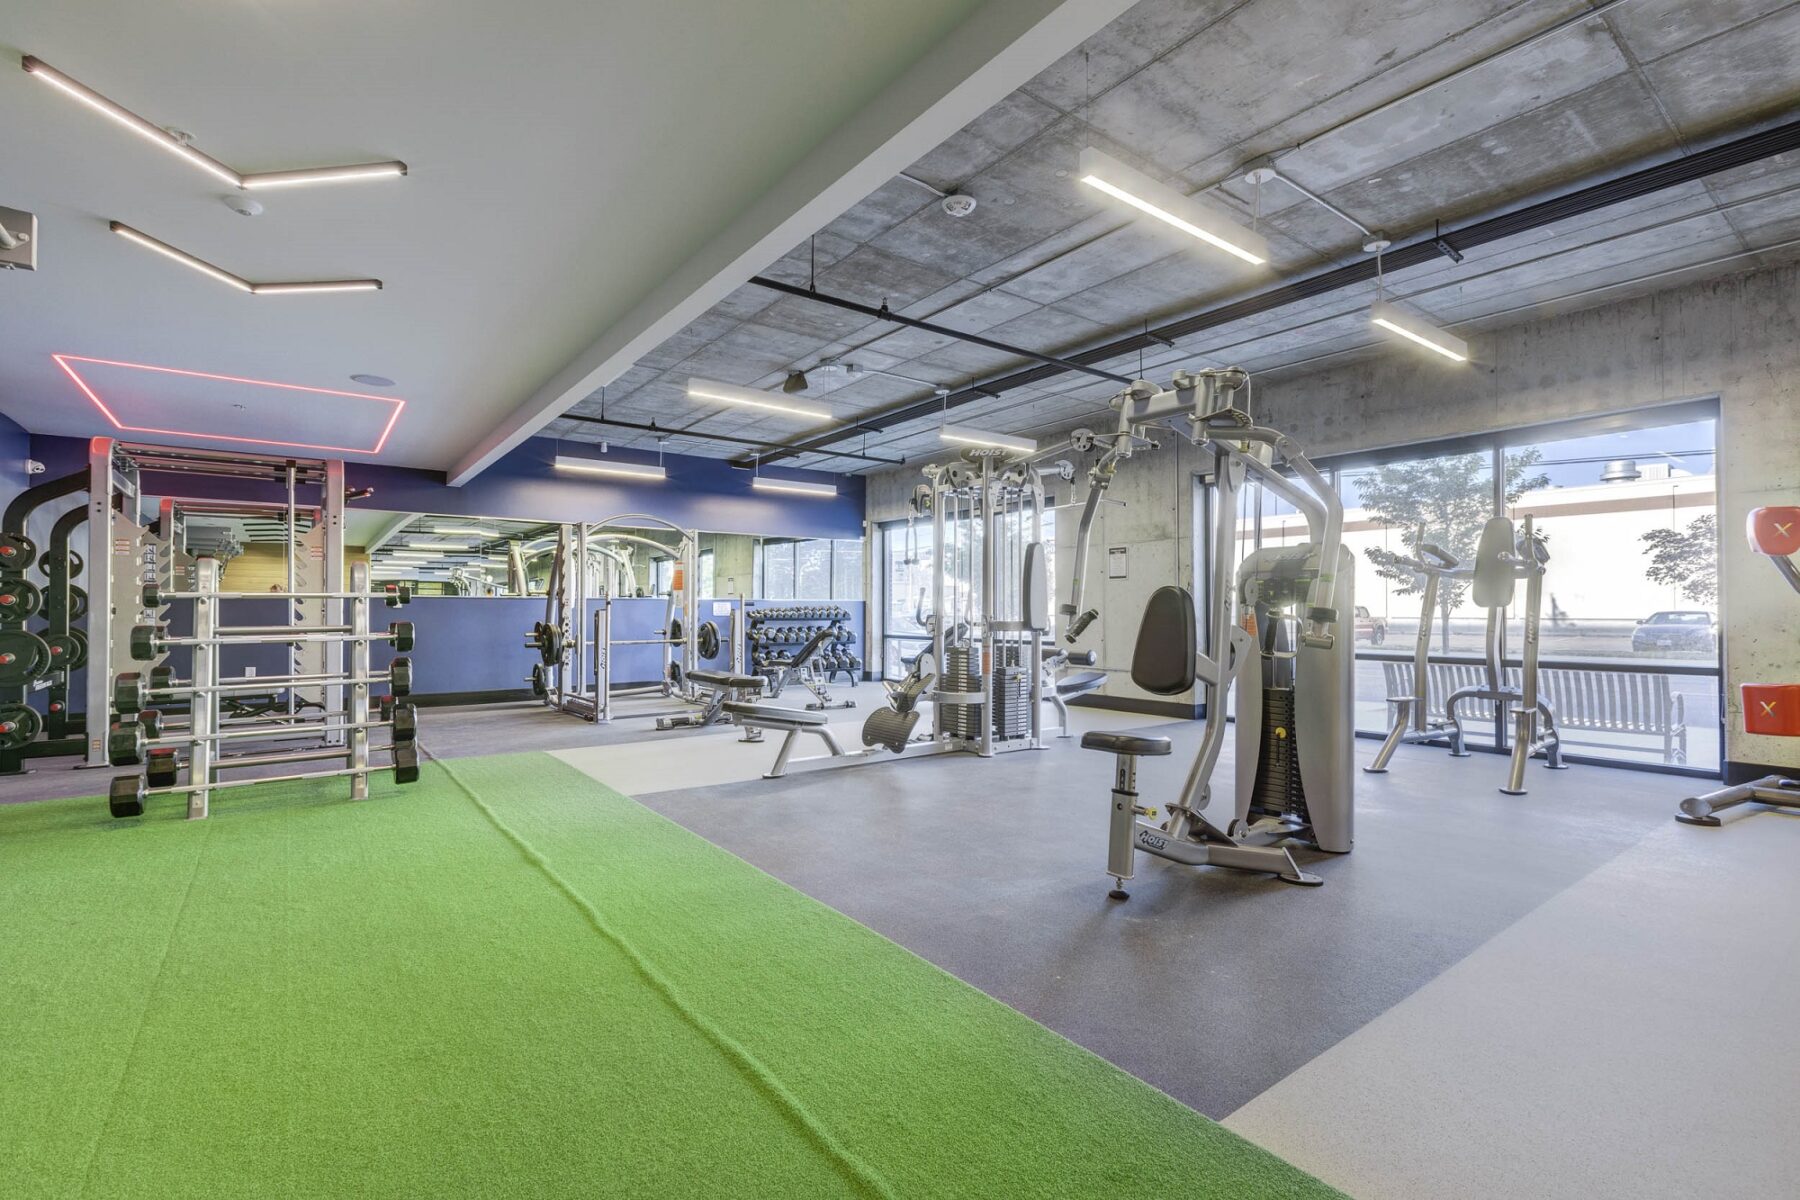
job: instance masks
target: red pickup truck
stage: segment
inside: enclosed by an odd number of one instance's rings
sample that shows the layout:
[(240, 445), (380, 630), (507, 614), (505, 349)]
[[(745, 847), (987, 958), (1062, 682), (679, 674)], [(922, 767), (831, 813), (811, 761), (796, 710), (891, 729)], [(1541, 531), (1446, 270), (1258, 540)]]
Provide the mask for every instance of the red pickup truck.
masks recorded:
[(1382, 645), (1386, 637), (1388, 624), (1386, 618), (1372, 616), (1367, 607), (1359, 605), (1354, 607), (1354, 639), (1365, 640), (1376, 646)]

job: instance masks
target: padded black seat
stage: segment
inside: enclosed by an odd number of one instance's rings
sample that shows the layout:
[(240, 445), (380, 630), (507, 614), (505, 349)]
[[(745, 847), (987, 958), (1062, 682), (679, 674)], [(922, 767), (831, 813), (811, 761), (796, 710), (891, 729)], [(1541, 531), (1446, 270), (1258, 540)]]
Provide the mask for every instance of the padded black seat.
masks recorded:
[(754, 675), (743, 675), (728, 671), (710, 670), (692, 670), (686, 675), (690, 680), (704, 685), (736, 689), (751, 688), (760, 689), (764, 682), (763, 677)]
[(1148, 737), (1118, 732), (1093, 731), (1082, 735), (1081, 748), (1101, 750), (1112, 753), (1142, 756), (1166, 756), (1172, 753), (1172, 741), (1167, 737)]
[(1105, 683), (1107, 678), (1107, 672), (1099, 670), (1075, 673), (1056, 679), (1056, 690), (1061, 695), (1073, 695), (1085, 693)]
[(780, 705), (748, 702), (726, 701), (722, 710), (734, 717), (746, 718), (745, 724), (760, 724), (772, 727), (795, 726), (811, 727), (828, 725), (830, 719), (826, 713), (797, 709)]

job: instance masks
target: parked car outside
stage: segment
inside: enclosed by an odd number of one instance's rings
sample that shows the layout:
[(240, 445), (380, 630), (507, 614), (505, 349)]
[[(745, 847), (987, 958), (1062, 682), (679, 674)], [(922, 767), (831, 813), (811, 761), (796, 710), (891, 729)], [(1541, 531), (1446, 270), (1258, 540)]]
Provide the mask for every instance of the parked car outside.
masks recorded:
[(1660, 650), (1711, 651), (1716, 645), (1717, 629), (1715, 615), (1705, 610), (1665, 610), (1656, 612), (1638, 622), (1632, 637), (1632, 651), (1637, 652)]
[(1376, 646), (1382, 645), (1386, 638), (1388, 622), (1386, 618), (1372, 616), (1369, 609), (1365, 606), (1357, 605), (1354, 610), (1354, 636), (1356, 640), (1366, 640)]

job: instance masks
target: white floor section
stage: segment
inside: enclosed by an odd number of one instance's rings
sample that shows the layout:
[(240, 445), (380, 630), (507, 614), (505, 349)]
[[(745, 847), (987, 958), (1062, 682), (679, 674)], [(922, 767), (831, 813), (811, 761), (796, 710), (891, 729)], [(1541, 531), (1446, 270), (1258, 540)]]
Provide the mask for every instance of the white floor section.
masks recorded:
[(1459, 1197), (1603, 1198), (1700, 1197), (1719, 1200), (1800, 1195), (1800, 1143), (1790, 1127), (1800, 1092), (1800, 817), (1760, 812), (1711, 831), (1670, 824), (1508, 928), (1462, 962), (1232, 1115), (1228, 1127), (1363, 1200)]
[[(728, 724), (652, 735), (653, 723), (643, 713), (681, 711), (667, 701), (634, 699), (618, 702), (619, 720), (640, 724), (646, 731), (646, 740), (612, 743), (549, 752), (555, 757), (624, 794), (635, 797), (661, 791), (710, 786), (759, 779), (773, 766), (784, 733), (767, 731), (761, 744), (741, 742), (742, 730)], [(799, 762), (828, 754), (823, 741), (815, 735), (800, 734), (793, 751), (789, 772), (854, 768), (860, 764), (894, 761), (895, 756), (883, 749), (861, 758), (831, 762)], [(1069, 723), (1074, 737), (1087, 730), (1141, 728), (1166, 722), (1169, 718), (1088, 708), (1072, 708)], [(854, 753), (864, 751), (860, 729), (877, 697), (858, 698), (858, 708), (831, 711), (830, 728), (843, 750)], [(931, 705), (925, 704), (916, 732), (931, 729)], [(1053, 712), (1046, 707), (1045, 736), (1053, 739), (1057, 728)], [(784, 697), (781, 702), (792, 708), (801, 705)]]

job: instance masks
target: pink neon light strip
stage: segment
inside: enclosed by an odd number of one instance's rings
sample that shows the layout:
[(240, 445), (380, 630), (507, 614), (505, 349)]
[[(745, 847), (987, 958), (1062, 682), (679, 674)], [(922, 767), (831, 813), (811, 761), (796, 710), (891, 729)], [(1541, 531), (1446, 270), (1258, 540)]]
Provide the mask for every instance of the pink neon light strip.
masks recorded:
[[(321, 450), (357, 454), (380, 454), (407, 402), (400, 398), (223, 375), (182, 369), (64, 354), (51, 354), (52, 358), (114, 427), (120, 431), (301, 449)], [(278, 389), (375, 401), (392, 405), (392, 412), (373, 448), (356, 448), (219, 434), (128, 425), (122, 423), (72, 366), (76, 362)]]

